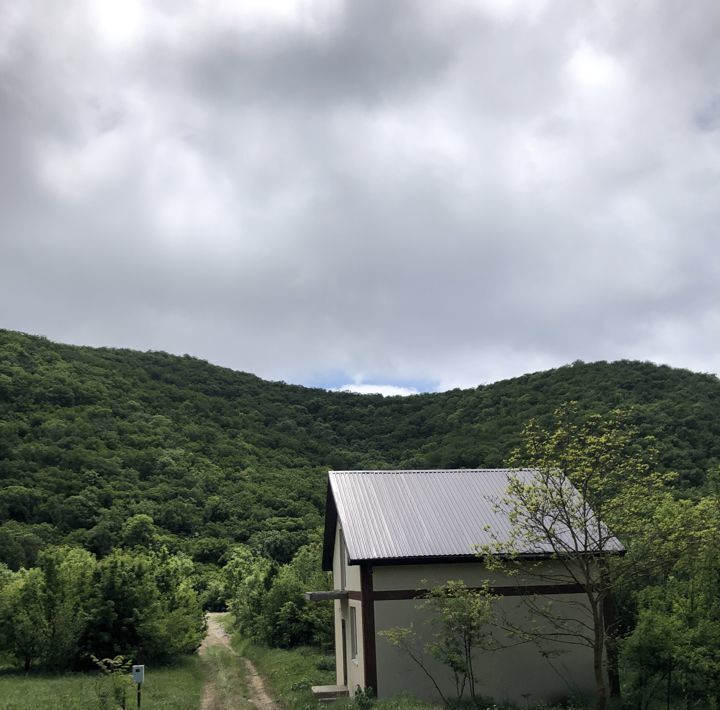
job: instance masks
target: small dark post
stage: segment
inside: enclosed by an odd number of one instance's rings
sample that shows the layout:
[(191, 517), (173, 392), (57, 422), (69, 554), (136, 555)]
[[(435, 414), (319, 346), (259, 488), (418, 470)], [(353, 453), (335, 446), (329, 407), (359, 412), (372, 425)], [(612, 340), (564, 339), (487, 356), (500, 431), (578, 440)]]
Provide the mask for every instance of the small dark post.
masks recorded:
[(142, 683), (138, 683), (140, 684), (137, 684), (137, 709), (140, 710), (141, 706), (141, 693)]

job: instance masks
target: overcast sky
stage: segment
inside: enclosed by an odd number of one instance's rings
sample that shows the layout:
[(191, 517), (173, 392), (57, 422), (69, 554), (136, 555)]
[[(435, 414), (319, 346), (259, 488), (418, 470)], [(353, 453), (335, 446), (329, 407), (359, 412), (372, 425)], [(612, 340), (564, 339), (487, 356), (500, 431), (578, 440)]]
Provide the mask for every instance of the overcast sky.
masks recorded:
[(267, 378), (331, 388), (380, 384), (423, 391), (481, 384), (574, 361), (633, 358), (718, 373), (720, 366), (720, 2), (706, 1), (375, 0), (75, 2), (0, 0), (0, 325), (66, 342), (182, 352)]

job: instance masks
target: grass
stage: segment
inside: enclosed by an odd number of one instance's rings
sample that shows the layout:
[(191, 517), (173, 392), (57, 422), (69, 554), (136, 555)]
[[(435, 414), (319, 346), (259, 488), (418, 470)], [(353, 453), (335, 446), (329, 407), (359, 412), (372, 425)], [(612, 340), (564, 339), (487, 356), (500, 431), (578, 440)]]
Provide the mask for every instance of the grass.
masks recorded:
[[(310, 690), (311, 685), (335, 684), (334, 656), (320, 653), (315, 649), (305, 647), (291, 650), (271, 648), (253, 644), (235, 634), (232, 638), (233, 646), (238, 653), (250, 659), (265, 680), (270, 694), (276, 699), (284, 710), (314, 710), (320, 706), (314, 698)], [(393, 698), (372, 702), (372, 710), (444, 710), (443, 705), (424, 702), (410, 696), (398, 696)], [(494, 705), (491, 701), (474, 705), (475, 709), (509, 710), (519, 706), (503, 704)], [(360, 709), (361, 705), (351, 700), (337, 702), (331, 706), (336, 710)], [(560, 710), (562, 706), (539, 706), (547, 710)], [(465, 704), (466, 710), (470, 710), (470, 704)], [(573, 706), (578, 710), (584, 706)]]
[(233, 638), (233, 646), (237, 652), (251, 660), (265, 681), (269, 693), (284, 710), (307, 710), (316, 708), (317, 704), (310, 690), (311, 685), (335, 684), (334, 656), (321, 653), (316, 649), (306, 647), (288, 650), (254, 645), (236, 635)]
[[(25, 674), (4, 671), (0, 675), (0, 710), (88, 710), (99, 707), (98, 686), (101, 676), (96, 672), (73, 673), (58, 675), (37, 673)], [(198, 710), (205, 676), (204, 664), (196, 655), (182, 659), (171, 666), (161, 667), (146, 666), (146, 680), (142, 688), (142, 710)], [(128, 692), (128, 707), (135, 707), (135, 690), (133, 685)]]
[(215, 703), (213, 707), (217, 710), (251, 710), (255, 707), (249, 701), (250, 692), (246, 683), (245, 672), (241, 661), (225, 649), (218, 647), (211, 647), (204, 658), (206, 677), (214, 692)]

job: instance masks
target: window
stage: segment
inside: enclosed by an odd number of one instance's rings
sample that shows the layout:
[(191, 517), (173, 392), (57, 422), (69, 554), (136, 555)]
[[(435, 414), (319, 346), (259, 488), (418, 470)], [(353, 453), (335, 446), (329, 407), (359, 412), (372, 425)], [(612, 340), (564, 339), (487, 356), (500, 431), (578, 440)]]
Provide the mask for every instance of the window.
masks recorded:
[(357, 659), (358, 648), (357, 641), (357, 611), (356, 607), (352, 606), (350, 608), (350, 627), (351, 657), (353, 660)]

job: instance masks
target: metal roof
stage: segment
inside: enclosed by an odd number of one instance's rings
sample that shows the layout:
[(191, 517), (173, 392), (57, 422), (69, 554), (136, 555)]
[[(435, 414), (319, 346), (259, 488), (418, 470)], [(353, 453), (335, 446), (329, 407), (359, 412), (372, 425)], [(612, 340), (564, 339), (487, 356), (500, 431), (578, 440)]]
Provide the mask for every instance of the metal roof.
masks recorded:
[[(478, 546), (509, 541), (511, 534), (511, 523), (499, 504), (506, 493), (509, 475), (529, 480), (534, 472), (529, 469), (447, 469), (441, 470), (357, 471), (330, 471), (328, 505), (334, 503), (343, 531), (350, 561), (389, 560), (416, 558), (466, 557), (474, 555)], [(513, 550), (525, 554), (549, 554), (550, 548), (535, 544), (525, 550)], [(621, 552), (622, 545), (613, 538), (610, 548)]]

